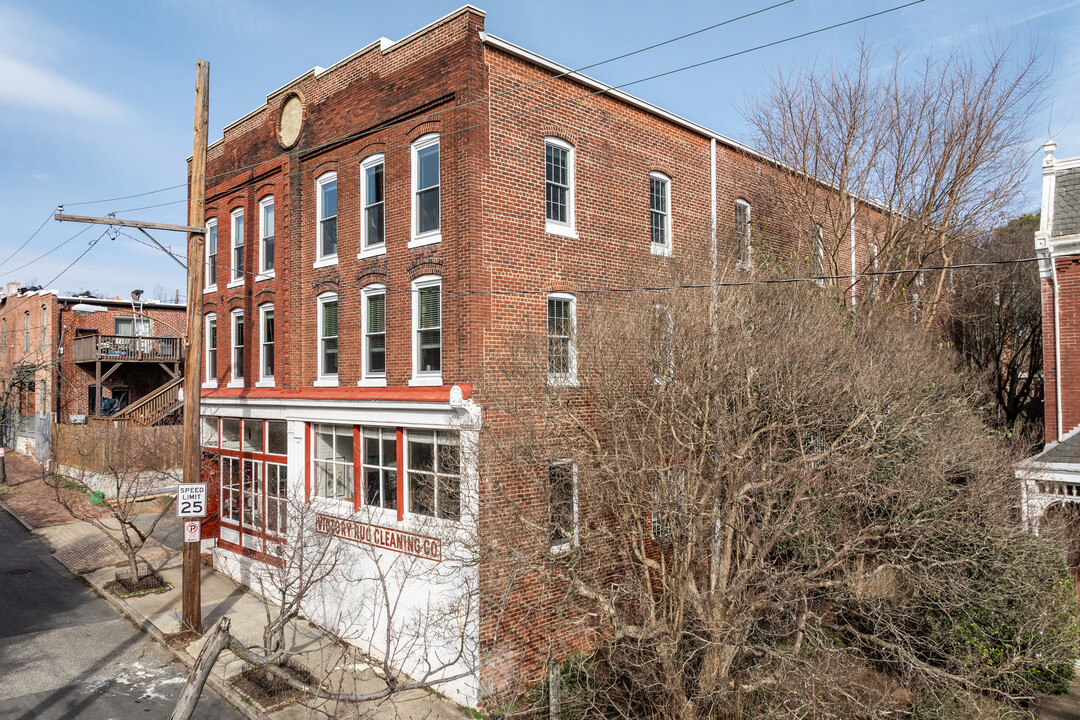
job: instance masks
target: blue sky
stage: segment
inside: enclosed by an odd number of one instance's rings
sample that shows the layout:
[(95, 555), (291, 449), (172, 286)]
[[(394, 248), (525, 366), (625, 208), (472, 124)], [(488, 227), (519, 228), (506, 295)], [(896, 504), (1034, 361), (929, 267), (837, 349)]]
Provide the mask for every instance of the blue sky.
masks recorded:
[[(183, 185), (191, 148), (195, 59), (211, 62), (210, 140), (220, 139), (222, 128), (264, 103), (265, 95), (315, 66), (329, 66), (379, 37), (398, 39), (460, 6), (460, 2), (258, 2), (254, 0), (24, 1), (0, 0), (0, 200), (4, 221), (0, 241), (0, 280), (126, 297), (133, 288), (184, 292), (183, 272), (161, 252), (137, 241), (137, 230), (89, 245), (104, 229), (47, 221), (58, 204), (71, 214), (104, 215), (186, 224), (186, 192), (182, 187), (122, 200), (92, 202)], [(1080, 0), (927, 0), (921, 4), (854, 25), (626, 88), (629, 92), (737, 140), (749, 140), (750, 131), (739, 109), (747, 93), (765, 85), (777, 69), (848, 58), (860, 34), (885, 53), (899, 45), (911, 54), (963, 45), (977, 52), (989, 33), (1046, 43), (1043, 63), (1054, 71), (1046, 111), (1031, 120), (1032, 162), (1026, 197), (1016, 199), (1019, 210), (1038, 207), (1038, 145), (1052, 132), (1062, 157), (1080, 156)], [(748, 3), (619, 0), (547, 0), (543, 2), (479, 0), (489, 32), (571, 67), (583, 66), (694, 30), (775, 2), (758, 0)], [(596, 78), (617, 85), (891, 7), (904, 0), (796, 0), (780, 9), (649, 52), (587, 71)], [(185, 240), (178, 234), (157, 232), (157, 239), (182, 253)]]

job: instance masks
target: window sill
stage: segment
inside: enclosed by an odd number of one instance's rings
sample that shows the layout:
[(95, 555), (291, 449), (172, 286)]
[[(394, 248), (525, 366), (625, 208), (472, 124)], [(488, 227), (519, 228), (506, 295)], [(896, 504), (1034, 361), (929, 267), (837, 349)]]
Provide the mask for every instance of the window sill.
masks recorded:
[(372, 377), (370, 378), (362, 378), (357, 381), (357, 387), (387, 387), (387, 381), (385, 377)]
[(276, 277), (274, 270), (267, 270), (269, 271), (262, 272), (256, 275), (255, 280), (256, 282), (260, 282), (272, 279)]
[(579, 385), (578, 379), (576, 375), (564, 375), (560, 374), (558, 375), (548, 374), (548, 385), (551, 386), (575, 387)]
[(244, 379), (242, 378), (237, 379), (229, 380), (226, 386), (228, 388), (244, 388)]
[(275, 382), (274, 378), (260, 380), (255, 383), (255, 387), (275, 387)]
[(387, 251), (385, 244), (379, 245), (379, 246), (363, 249), (357, 256), (358, 259), (365, 259), (385, 255)]
[(217, 291), (217, 287), (216, 284), (214, 285), (204, 287), (203, 292), (205, 294), (212, 293)]
[(651, 253), (658, 256), (669, 257), (673, 257), (673, 251), (670, 244), (663, 244), (651, 243)]
[(546, 233), (560, 236), (572, 239), (579, 239), (572, 226), (546, 221), (545, 224), (545, 231)]
[(201, 388), (206, 389), (216, 389), (218, 386), (216, 379), (214, 380), (209, 380), (201, 384)]
[(244, 286), (245, 277), (241, 277), (233, 280), (227, 283), (226, 288), (229, 289)]
[(317, 259), (313, 264), (313, 269), (331, 266), (338, 264), (338, 255), (335, 255)]
[(339, 387), (338, 376), (326, 377), (317, 378), (313, 384), (314, 387)]
[(408, 382), (408, 385), (412, 387), (421, 386), (442, 386), (442, 382), (441, 373), (437, 375), (423, 375), (411, 378)]
[(347, 499), (343, 498), (329, 498), (319, 495), (315, 495), (314, 490), (310, 500), (317, 510), (325, 511), (338, 517), (344, 518), (348, 518), (352, 516), (354, 512), (354, 502), (352, 498)]
[(408, 248), (415, 248), (435, 244), (441, 242), (442, 236), (440, 231), (413, 237), (408, 244)]

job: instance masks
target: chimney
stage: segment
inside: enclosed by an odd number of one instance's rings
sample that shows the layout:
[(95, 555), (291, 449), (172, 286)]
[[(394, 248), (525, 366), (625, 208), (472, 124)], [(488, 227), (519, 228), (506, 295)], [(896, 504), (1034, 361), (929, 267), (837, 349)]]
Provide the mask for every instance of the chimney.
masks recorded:
[(6, 295), (11, 296), (17, 294), (20, 288), (20, 283), (17, 281), (13, 281), (6, 284)]

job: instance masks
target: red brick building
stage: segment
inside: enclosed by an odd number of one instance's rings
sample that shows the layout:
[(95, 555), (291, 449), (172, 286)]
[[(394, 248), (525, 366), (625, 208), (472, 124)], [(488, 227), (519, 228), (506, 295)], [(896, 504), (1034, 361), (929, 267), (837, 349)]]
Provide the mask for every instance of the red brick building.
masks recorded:
[[(18, 283), (9, 283), (0, 303), (0, 390), (10, 412), (17, 414), (18, 442), (12, 436), (4, 439), (26, 451), (34, 446), (33, 418), (49, 416), (52, 422), (83, 423), (104, 416), (125, 422), (141, 401), (167, 386), (179, 386), (174, 380), (182, 375), (182, 338), (186, 325), (186, 310), (184, 304), (143, 302), (133, 303), (129, 300), (61, 296), (57, 291), (38, 288), (20, 288)], [(163, 422), (179, 408), (173, 391), (170, 404), (167, 388), (156, 416), (138, 418), (145, 424)]]
[[(550, 382), (576, 384), (574, 338), (579, 288), (617, 287), (628, 278), (663, 272), (674, 260), (747, 266), (763, 253), (811, 261), (823, 251), (775, 198), (783, 185), (778, 167), (745, 146), (484, 32), (484, 12), (467, 6), (394, 43), (382, 38), (328, 69), (316, 68), (269, 94), (266, 104), (229, 126), (208, 153), (203, 442), (217, 503), (215, 563), (248, 583), (287, 535), (299, 506), (315, 511), (321, 531), (337, 534), (348, 547), (360, 577), (313, 597), (306, 615), (348, 637), (359, 629), (398, 623), (376, 613), (380, 590), (365, 569), (407, 557), (411, 574), (397, 582), (399, 608), (419, 610), (431, 601), (471, 608), (460, 622), (467, 649), (451, 666), (475, 669), (498, 628), (507, 641), (474, 675), (441, 688), (469, 705), (523, 673), (534, 677), (554, 655), (558, 628), (524, 589), (505, 614), (494, 612), (499, 576), (460, 536), (507, 509), (484, 497), (485, 489), (501, 483), (546, 516), (550, 493), (481, 463), (476, 445), (485, 403), (480, 379), (495, 370), (516, 337), (548, 334)], [(391, 654), (407, 670), (454, 644), (452, 638), (391, 647), (365, 636), (364, 649)], [(852, 230), (850, 271), (866, 269), (870, 246)], [(548, 532), (521, 541), (557, 553)]]

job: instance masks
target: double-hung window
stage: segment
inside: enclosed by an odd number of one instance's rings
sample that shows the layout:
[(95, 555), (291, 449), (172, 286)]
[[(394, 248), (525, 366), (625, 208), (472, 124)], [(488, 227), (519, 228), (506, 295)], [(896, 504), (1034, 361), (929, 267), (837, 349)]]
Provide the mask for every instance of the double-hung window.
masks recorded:
[(433, 133), (422, 136), (412, 144), (412, 189), (413, 193), (412, 206), (412, 239), (409, 246), (416, 246), (439, 242), (441, 237), (440, 139), (438, 134)]
[(206, 291), (211, 291), (216, 289), (217, 270), (217, 252), (218, 234), (217, 219), (210, 219), (206, 225), (206, 260), (204, 286)]
[(266, 304), (259, 307), (260, 321), (260, 363), (259, 384), (270, 386), (274, 385), (275, 365), (275, 320), (273, 304)]
[(386, 291), (384, 285), (373, 285), (363, 288), (363, 363), (361, 384), (370, 385), (386, 385)]
[(576, 297), (567, 293), (550, 293), (547, 298), (547, 321), (548, 355), (547, 363), (549, 384), (572, 385), (577, 383), (576, 346)]
[(326, 293), (318, 297), (318, 376), (317, 385), (337, 385), (338, 379), (338, 297), (336, 293)]
[(242, 208), (232, 211), (231, 220), (231, 240), (232, 244), (231, 267), (231, 276), (230, 285), (237, 284), (242, 284), (244, 277), (244, 267), (243, 263), (244, 255), (244, 214)]
[(242, 386), (244, 375), (244, 318), (242, 309), (232, 310), (230, 317), (231, 321), (231, 375), (230, 386)]
[(382, 154), (377, 154), (366, 159), (361, 165), (361, 195), (363, 204), (362, 239), (360, 258), (385, 253), (384, 176), (384, 158)]
[(735, 235), (734, 239), (737, 268), (749, 268), (751, 263), (751, 205), (743, 199), (736, 199), (735, 204)]
[(441, 383), (441, 278), (437, 276), (425, 276), (413, 281), (413, 306), (414, 350), (413, 354), (414, 366), (413, 378), (409, 382), (413, 385), (437, 385)]
[(208, 387), (216, 387), (217, 383), (217, 348), (218, 342), (216, 314), (211, 313), (206, 316), (206, 373), (203, 384)]
[(563, 552), (578, 544), (578, 528), (577, 466), (570, 461), (558, 461), (549, 466), (548, 478), (549, 492), (550, 548), (552, 553)]
[(824, 268), (824, 244), (823, 229), (821, 225), (817, 223), (815, 230), (813, 241), (813, 247), (811, 255), (811, 277), (820, 278), (818, 281), (819, 286), (824, 286), (824, 277), (825, 273)]
[(353, 472), (354, 468), (353, 435), (352, 426), (319, 424), (314, 427), (314, 455), (313, 460), (316, 492), (322, 497), (352, 502), (354, 494)]
[(274, 274), (275, 262), (274, 254), (275, 250), (275, 226), (274, 199), (272, 195), (263, 199), (260, 203), (260, 212), (259, 273), (263, 276), (270, 276)]
[(24, 352), (29, 352), (30, 346), (30, 315), (29, 311), (24, 311)]
[(45, 347), (47, 340), (47, 308), (44, 304), (40, 306), (41, 328), (41, 339), (42, 347)]
[(363, 501), (365, 506), (389, 509), (397, 509), (397, 437), (395, 428), (378, 428), (366, 427), (362, 429), (363, 446), (362, 463), (363, 479)]
[(559, 138), (549, 137), (545, 139), (545, 227), (547, 232), (563, 235), (572, 236), (574, 232), (574, 147)]
[(408, 431), (408, 468), (410, 507), (412, 513), (454, 520), (459, 520), (461, 515), (460, 468), (459, 442), (457, 433), (441, 431)]
[(317, 264), (334, 264), (337, 260), (337, 177), (336, 172), (329, 172), (319, 177), (316, 183), (317, 188), (316, 197), (318, 223), (317, 234)]
[(650, 223), (651, 249), (654, 254), (665, 255), (670, 255), (672, 250), (670, 203), (670, 179), (664, 174), (653, 171), (650, 175)]

